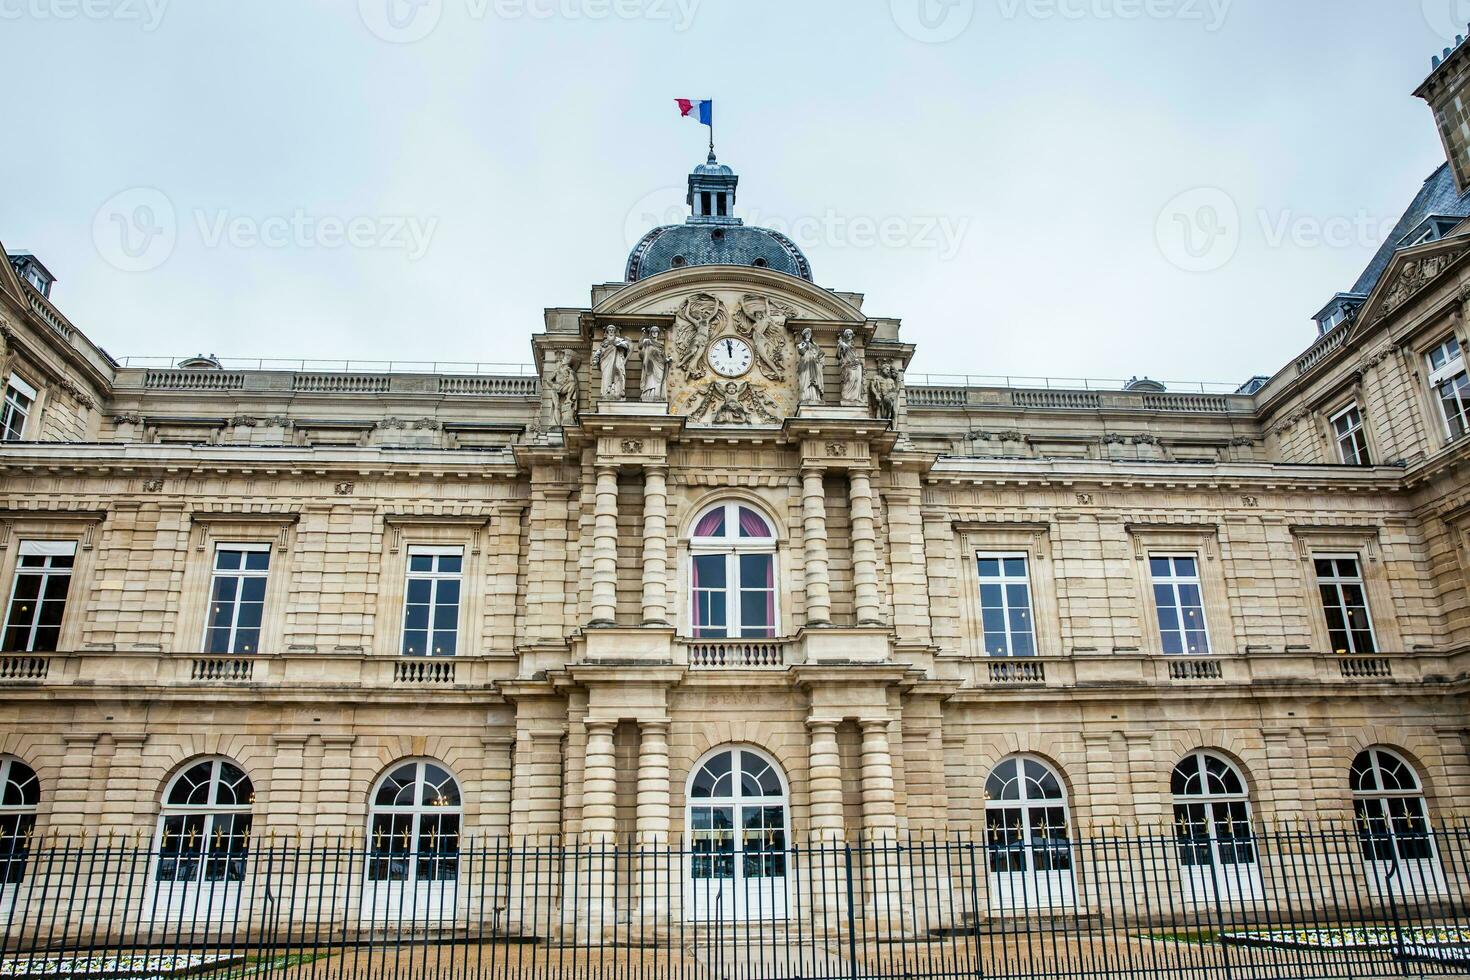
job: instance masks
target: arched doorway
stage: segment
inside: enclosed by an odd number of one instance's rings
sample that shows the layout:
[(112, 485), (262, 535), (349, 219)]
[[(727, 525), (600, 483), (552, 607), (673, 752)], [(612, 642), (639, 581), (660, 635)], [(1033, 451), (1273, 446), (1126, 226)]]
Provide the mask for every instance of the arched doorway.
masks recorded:
[(1261, 895), (1262, 886), (1248, 790), (1243, 776), (1233, 763), (1215, 752), (1199, 751), (1187, 755), (1175, 768), (1171, 781), (1176, 839), (1187, 897), (1193, 901), (1253, 901)]
[(786, 918), (789, 826), (789, 798), (786, 780), (774, 760), (757, 749), (732, 745), (711, 752), (693, 768), (686, 791), (686, 826), (689, 892), (685, 915), (696, 921), (719, 919), (766, 920)]
[(1067, 906), (1074, 901), (1073, 862), (1066, 791), (1058, 774), (1042, 760), (1031, 756), (1014, 756), (1000, 762), (989, 776), (986, 786), (987, 845), (990, 870), (990, 895), (992, 907), (1006, 909)]

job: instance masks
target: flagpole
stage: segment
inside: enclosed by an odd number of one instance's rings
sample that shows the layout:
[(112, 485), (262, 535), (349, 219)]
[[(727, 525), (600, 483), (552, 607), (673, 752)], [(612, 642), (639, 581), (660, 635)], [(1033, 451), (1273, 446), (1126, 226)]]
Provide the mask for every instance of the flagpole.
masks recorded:
[(715, 157), (714, 124), (714, 118), (713, 103), (711, 99), (710, 106), (710, 124), (709, 151), (711, 159)]

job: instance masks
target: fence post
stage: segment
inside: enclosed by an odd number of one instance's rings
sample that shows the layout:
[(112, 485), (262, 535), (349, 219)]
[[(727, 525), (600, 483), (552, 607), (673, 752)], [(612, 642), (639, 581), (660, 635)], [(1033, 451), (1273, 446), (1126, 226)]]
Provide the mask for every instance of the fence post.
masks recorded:
[(853, 857), (851, 843), (843, 842), (846, 887), (846, 915), (848, 931), (849, 973), (851, 980), (858, 980), (859, 972), (857, 956), (855, 894), (853, 872)]

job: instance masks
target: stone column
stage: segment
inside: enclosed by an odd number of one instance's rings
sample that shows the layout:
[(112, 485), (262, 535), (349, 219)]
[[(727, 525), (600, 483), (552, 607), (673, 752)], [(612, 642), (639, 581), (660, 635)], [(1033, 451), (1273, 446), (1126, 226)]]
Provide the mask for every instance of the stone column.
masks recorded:
[(594, 518), (592, 589), (592, 626), (614, 626), (616, 619), (618, 485), (616, 466), (598, 466), (596, 473), (596, 488)]
[(659, 465), (645, 466), (642, 590), (642, 619), (645, 626), (668, 626), (668, 576), (667, 543), (668, 526), (667, 467)]
[(840, 841), (844, 836), (844, 807), (840, 752), (837, 737), (837, 723), (830, 721), (809, 721), (807, 725), (810, 733), (809, 765), (810, 827), (812, 840), (819, 843)]
[(666, 721), (642, 723), (637, 792), (636, 830), (639, 846), (664, 847), (669, 839), (671, 795), (668, 736), (670, 727)]
[(637, 788), (636, 847), (630, 856), (639, 912), (645, 929), (651, 934), (661, 922), (673, 921), (676, 896), (681, 893), (682, 864), (678, 856), (669, 850), (671, 796), (668, 740), (669, 724), (665, 721), (642, 722)]
[(324, 735), (319, 738), (323, 747), (314, 808), (317, 832), (322, 834), (341, 835), (351, 832), (354, 837), (361, 828), (348, 820), (354, 811), (361, 813), (353, 799), (352, 762), (352, 751), (356, 741), (356, 735)]
[(893, 840), (896, 836), (897, 824), (895, 786), (889, 733), (890, 720), (861, 720), (862, 738), (862, 792), (864, 832), (869, 841)]
[(851, 516), (851, 536), (856, 620), (859, 626), (875, 626), (881, 624), (874, 505), (870, 474), (865, 470), (855, 469), (849, 473), (849, 485)]
[(811, 626), (831, 625), (831, 605), (823, 470), (818, 467), (809, 467), (803, 470), (803, 543), (805, 558), (806, 625)]
[(96, 784), (93, 779), (94, 766), (99, 738), (97, 734), (76, 732), (63, 734), (62, 739), (65, 749), (57, 779), (53, 805), (47, 829), (52, 834), (67, 835), (92, 826), (87, 819), (87, 805), (92, 789)]
[(611, 844), (616, 832), (616, 761), (614, 745), (615, 724), (611, 722), (586, 722), (587, 736), (583, 785), (582, 835), (590, 845)]
[(104, 794), (104, 809), (100, 825), (105, 829), (125, 833), (135, 830), (142, 834), (145, 826), (138, 820), (139, 798), (139, 781), (142, 765), (142, 749), (149, 736), (141, 733), (121, 733), (113, 735), (115, 748), (107, 771)]

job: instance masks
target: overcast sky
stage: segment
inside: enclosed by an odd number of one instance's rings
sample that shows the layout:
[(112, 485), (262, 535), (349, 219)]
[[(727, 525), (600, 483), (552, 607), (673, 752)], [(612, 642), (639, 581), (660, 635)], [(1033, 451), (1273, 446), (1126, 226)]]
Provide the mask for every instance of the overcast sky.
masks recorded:
[(682, 214), (683, 179), (704, 154), (705, 131), (677, 117), (675, 97), (715, 98), (720, 156), (741, 173), (740, 214), (796, 236), (823, 286), (866, 293), (868, 314), (902, 317), (921, 372), (1231, 381), (1273, 372), (1313, 340), (1312, 313), (1351, 282), (1442, 156), (1429, 109), (1411, 95), (1458, 22), (1470, 21), (1470, 0), (249, 0), (0, 0), (0, 64), (5, 64), (8, 109), (0, 163), (0, 242), (38, 253), (60, 279), (54, 297), (63, 311), (112, 354), (525, 361), (544, 307), (587, 305), (590, 284), (621, 279), (628, 250), (646, 227)]

